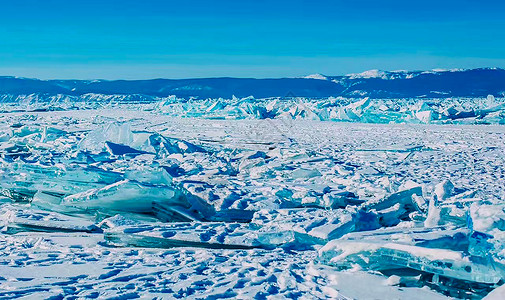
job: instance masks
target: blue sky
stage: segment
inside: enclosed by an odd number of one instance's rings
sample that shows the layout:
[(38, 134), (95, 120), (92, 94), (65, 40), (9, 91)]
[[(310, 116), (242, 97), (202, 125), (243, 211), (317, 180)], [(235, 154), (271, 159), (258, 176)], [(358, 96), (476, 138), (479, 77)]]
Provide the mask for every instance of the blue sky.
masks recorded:
[(242, 77), (292, 77), (318, 73), (337, 75), (364, 71), (369, 69), (406, 70), (445, 68), (505, 67), (505, 2), (479, 0), (442, 1), (391, 0), (303, 1), (173, 1), (151, 0), (135, 1), (89, 0), (85, 1), (37, 0), (0, 0), (0, 75), (8, 75), (43, 78), (108, 79), (215, 77), (227, 76)]

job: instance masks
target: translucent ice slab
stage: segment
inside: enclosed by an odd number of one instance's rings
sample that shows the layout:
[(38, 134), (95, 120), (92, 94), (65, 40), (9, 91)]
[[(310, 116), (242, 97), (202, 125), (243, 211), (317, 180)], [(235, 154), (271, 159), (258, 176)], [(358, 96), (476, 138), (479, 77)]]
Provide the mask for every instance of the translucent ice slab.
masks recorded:
[(33, 209), (22, 208), (8, 205), (3, 205), (0, 211), (3, 225), (2, 231), (10, 234), (22, 231), (49, 232), (86, 232), (90, 233), (95, 232), (103, 232), (93, 221), (87, 219), (83, 216), (69, 216), (57, 213)]
[(385, 274), (398, 276), (406, 281), (411, 281), (413, 276), (417, 276), (414, 284), (427, 285), (448, 295), (459, 297), (481, 297), (491, 290), (494, 286), (505, 278), (505, 267), (490, 256), (489, 250), (491, 246), (489, 242), (490, 236), (467, 229), (447, 228), (442, 227), (429, 229), (425, 228), (393, 228), (371, 231), (350, 233), (338, 240), (331, 241), (319, 250), (319, 258), (321, 262), (343, 269), (354, 269), (358, 266), (363, 269), (380, 271)]
[(150, 224), (134, 226), (120, 226), (111, 228), (105, 230), (105, 239), (110, 243), (114, 245), (125, 245), (141, 247), (167, 248), (176, 247), (189, 247), (245, 249), (248, 248), (271, 248), (282, 247), (292, 249), (302, 249), (313, 246), (314, 241), (310, 236), (292, 231), (279, 231), (268, 228), (252, 228), (248, 225), (236, 223), (175, 223), (173, 224)]

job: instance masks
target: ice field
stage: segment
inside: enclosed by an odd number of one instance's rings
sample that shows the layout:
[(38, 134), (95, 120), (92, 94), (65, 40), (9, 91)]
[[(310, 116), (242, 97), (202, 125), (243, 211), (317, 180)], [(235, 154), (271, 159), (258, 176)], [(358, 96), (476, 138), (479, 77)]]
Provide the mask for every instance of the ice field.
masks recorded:
[(391, 100), (334, 98), (314, 99), (236, 99), (181, 100), (174, 97), (133, 101), (124, 97), (90, 94), (77, 100), (66, 97), (39, 98), (32, 96), (2, 99), (0, 121), (0, 299), (154, 298), (215, 299), (435, 299), (452, 298), (475, 299), (504, 299), (505, 290), (505, 101), (495, 97), (435, 100)]

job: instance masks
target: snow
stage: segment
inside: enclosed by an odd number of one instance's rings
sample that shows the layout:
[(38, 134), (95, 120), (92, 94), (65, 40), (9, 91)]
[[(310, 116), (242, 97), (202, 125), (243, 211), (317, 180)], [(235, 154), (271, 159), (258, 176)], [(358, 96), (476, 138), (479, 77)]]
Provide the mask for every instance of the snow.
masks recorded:
[(0, 298), (24, 297), (39, 298), (59, 297), (224, 298), (272, 298), (411, 299), (477, 298), (500, 293), (498, 286), (505, 278), (505, 220), (504, 205), (505, 127), (499, 125), (503, 120), (503, 99), (449, 99), (442, 101), (381, 100), (332, 98), (326, 99), (228, 99), (182, 100), (172, 97), (153, 102), (127, 102), (128, 97), (117, 98), (94, 95), (93, 100), (74, 103), (61, 98), (50, 104), (3, 104), (0, 122)]
[(351, 79), (364, 78), (380, 78), (387, 79), (386, 72), (375, 69), (374, 70), (370, 70), (359, 73), (349, 74), (346, 75)]
[(498, 288), (497, 288), (487, 295), (484, 299), (487, 300), (497, 300), (504, 299), (505, 297), (505, 285), (503, 285)]
[(310, 75), (305, 76), (302, 78), (309, 79), (326, 80), (327, 80), (329, 79), (325, 76), (321, 74), (312, 74)]

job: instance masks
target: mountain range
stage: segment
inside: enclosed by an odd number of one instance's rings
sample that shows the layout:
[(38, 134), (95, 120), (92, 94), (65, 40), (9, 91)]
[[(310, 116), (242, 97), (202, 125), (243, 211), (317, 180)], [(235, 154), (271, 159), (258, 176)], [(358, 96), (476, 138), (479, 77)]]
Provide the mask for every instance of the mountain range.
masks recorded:
[(216, 98), (221, 97), (225, 98), (253, 96), (257, 98), (278, 97), (312, 97), (316, 98), (334, 96), (384, 98), (437, 98), (460, 97), (483, 97), (490, 95), (501, 97), (505, 96), (505, 70), (498, 68), (481, 68), (477, 69), (465, 69), (418, 71), (386, 71), (372, 70), (361, 73), (338, 76), (329, 76), (318, 74), (297, 78), (261, 79), (249, 78), (232, 78), (228, 77), (214, 78), (127, 80), (44, 80), (5, 76), (0, 76), (0, 94), (13, 96), (33, 94), (54, 95), (67, 95), (78, 96), (92, 93), (110, 95), (130, 95), (134, 94), (158, 97), (173, 95), (180, 97)]

